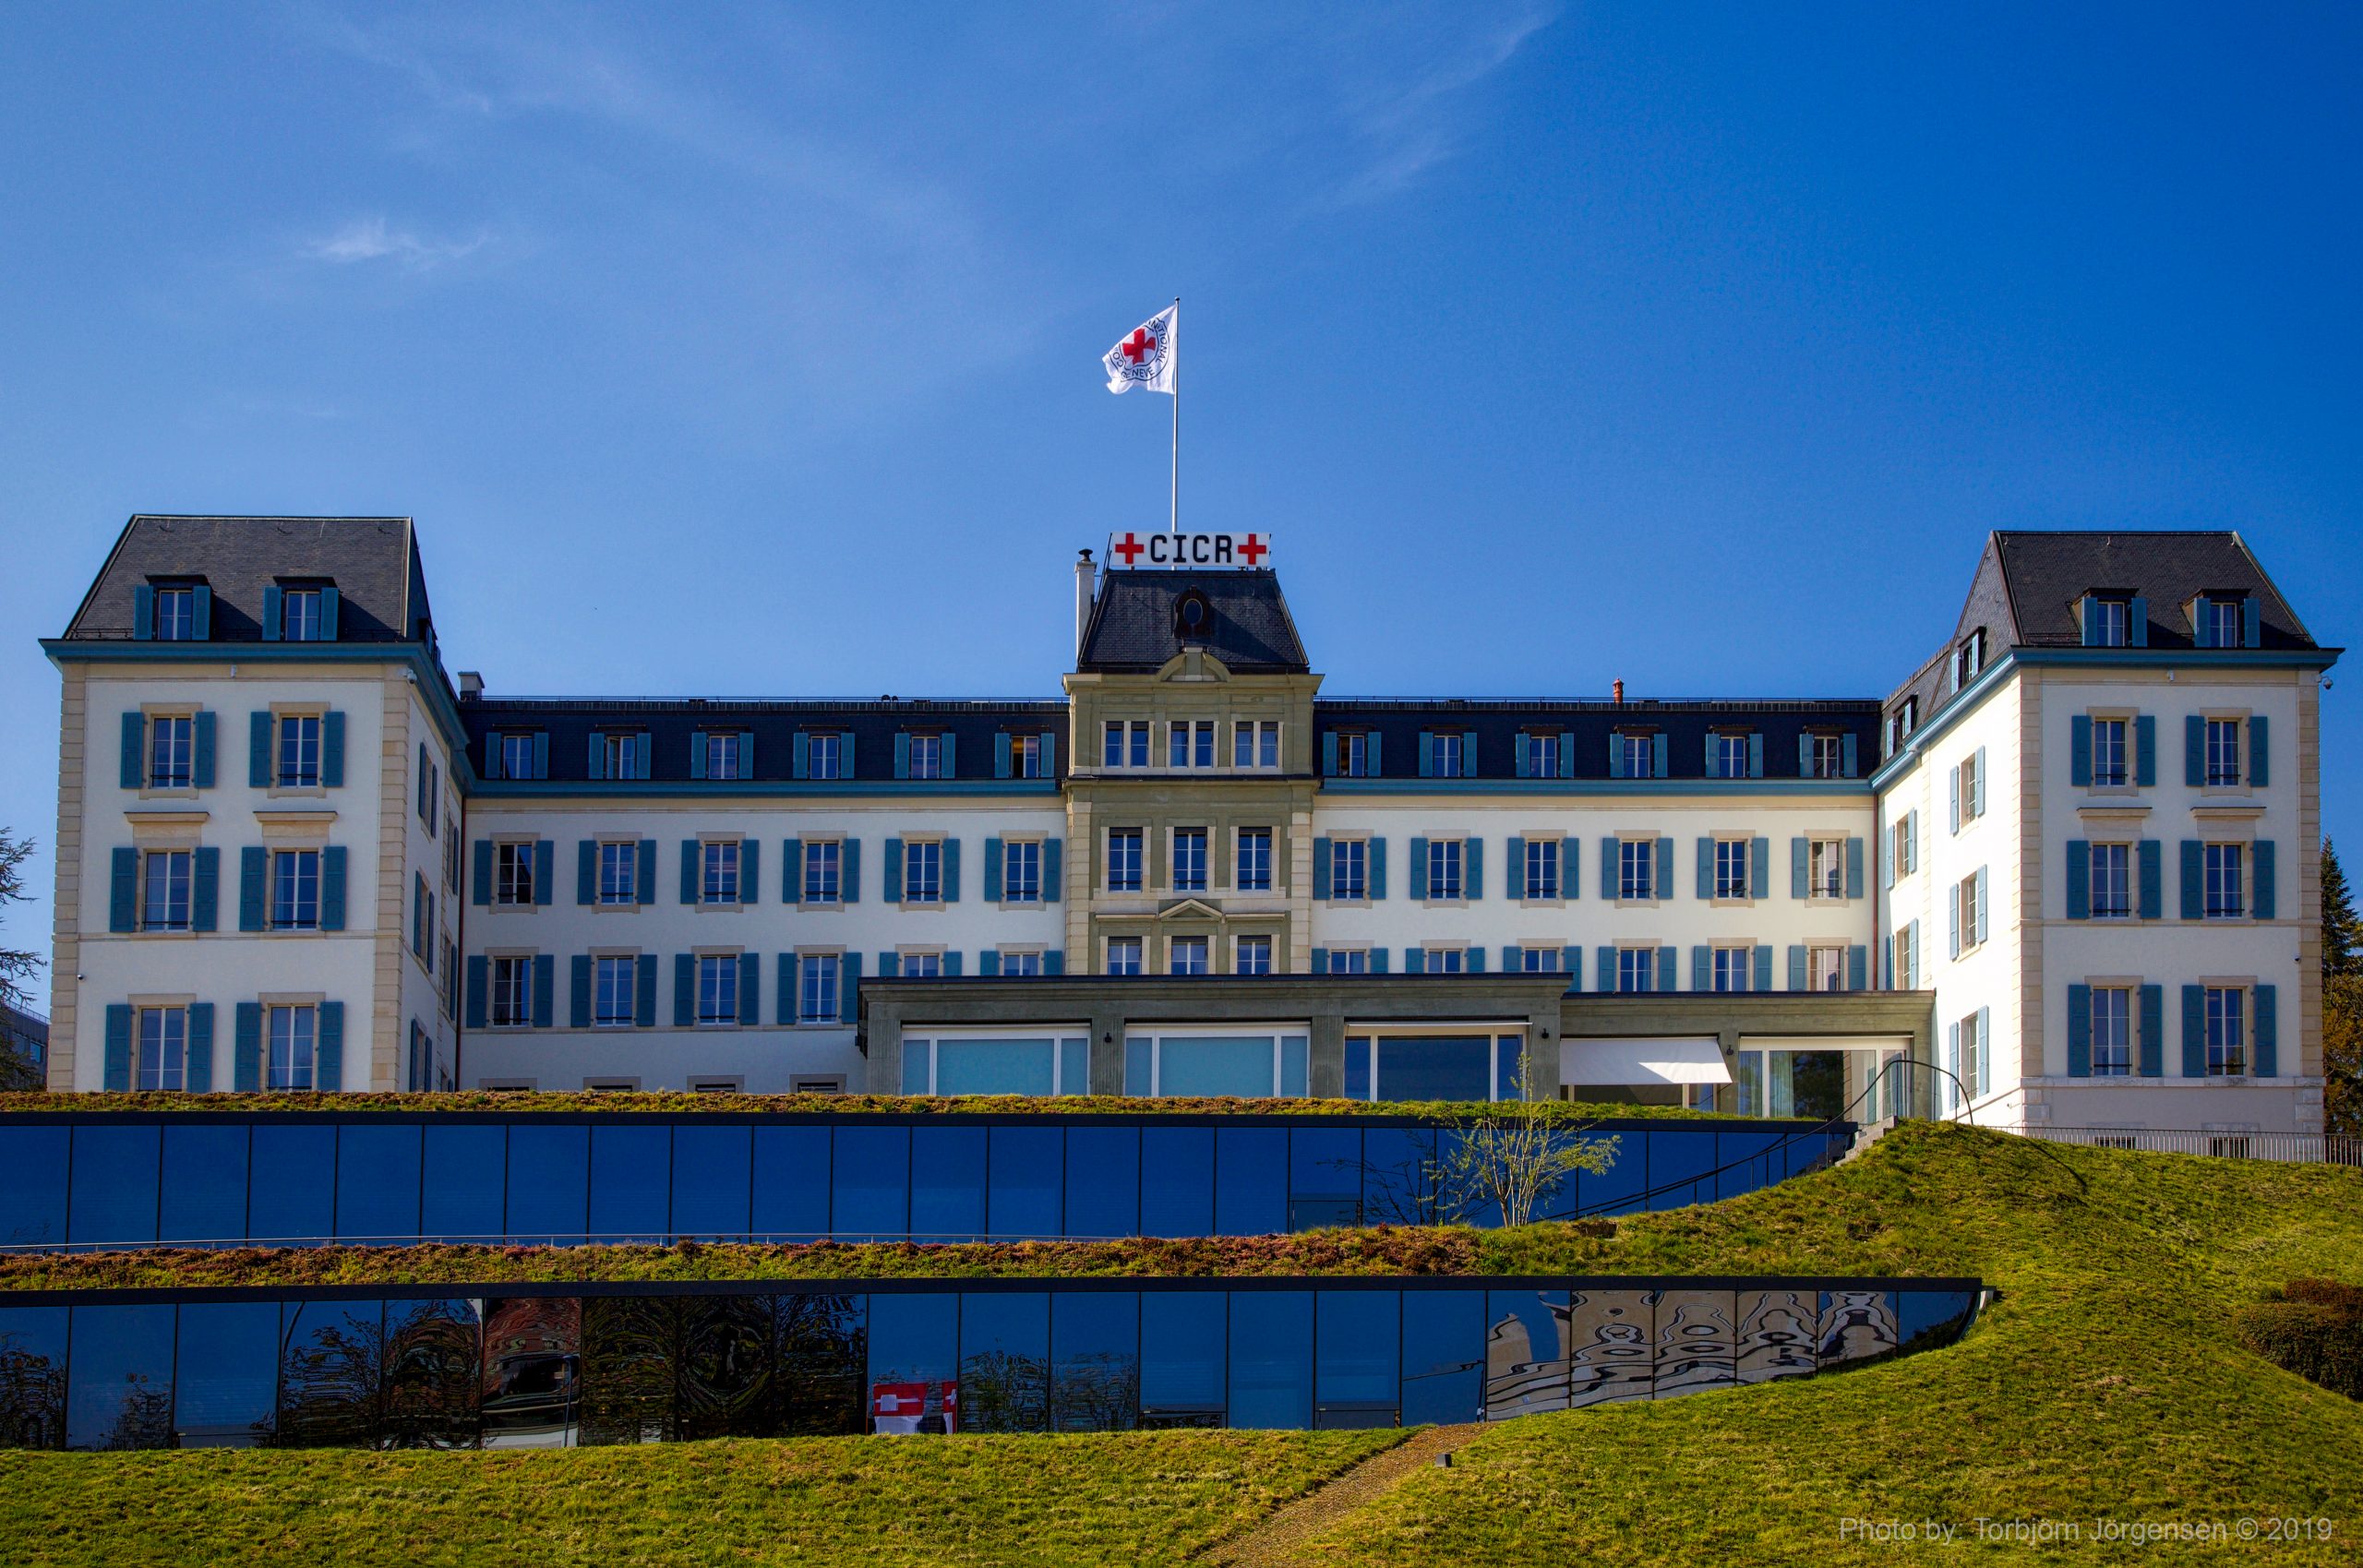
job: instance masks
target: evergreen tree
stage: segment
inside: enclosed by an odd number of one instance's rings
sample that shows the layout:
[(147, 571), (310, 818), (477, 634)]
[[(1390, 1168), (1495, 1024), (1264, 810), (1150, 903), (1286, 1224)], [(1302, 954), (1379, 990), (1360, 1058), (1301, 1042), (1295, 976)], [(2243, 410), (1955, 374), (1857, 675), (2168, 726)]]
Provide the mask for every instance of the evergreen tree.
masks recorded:
[(2323, 840), (2321, 893), (2322, 922), (2322, 964), (2326, 979), (2363, 974), (2363, 920), (2358, 919), (2350, 891), (2331, 841)]

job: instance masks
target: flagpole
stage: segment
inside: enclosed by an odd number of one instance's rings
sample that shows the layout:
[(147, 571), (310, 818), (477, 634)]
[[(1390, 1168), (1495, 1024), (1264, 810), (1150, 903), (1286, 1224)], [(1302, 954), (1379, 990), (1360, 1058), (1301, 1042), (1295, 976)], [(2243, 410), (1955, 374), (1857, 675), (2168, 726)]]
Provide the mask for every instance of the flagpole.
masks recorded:
[(1174, 299), (1175, 325), (1171, 335), (1177, 341), (1168, 343), (1168, 353), (1172, 356), (1173, 377), (1172, 446), (1172, 463), (1170, 521), (1170, 533), (1178, 535), (1178, 459), (1179, 416), (1178, 312), (1179, 295)]

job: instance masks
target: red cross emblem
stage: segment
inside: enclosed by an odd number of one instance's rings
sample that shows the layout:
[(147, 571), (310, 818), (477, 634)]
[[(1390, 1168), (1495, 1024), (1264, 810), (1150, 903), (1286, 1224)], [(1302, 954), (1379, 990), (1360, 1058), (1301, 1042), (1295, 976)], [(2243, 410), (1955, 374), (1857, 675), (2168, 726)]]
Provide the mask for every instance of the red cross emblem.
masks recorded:
[(1146, 548), (1139, 543), (1134, 533), (1128, 532), (1111, 552), (1122, 557), (1126, 567), (1131, 568)]
[(1147, 353), (1158, 346), (1158, 341), (1147, 334), (1146, 328), (1137, 329), (1130, 339), (1120, 345), (1124, 355), (1135, 365), (1141, 364)]
[(1240, 553), (1247, 561), (1251, 569), (1259, 567), (1262, 557), (1269, 553), (1269, 549), (1260, 542), (1260, 536), (1252, 533), (1247, 535), (1246, 542), (1241, 548)]

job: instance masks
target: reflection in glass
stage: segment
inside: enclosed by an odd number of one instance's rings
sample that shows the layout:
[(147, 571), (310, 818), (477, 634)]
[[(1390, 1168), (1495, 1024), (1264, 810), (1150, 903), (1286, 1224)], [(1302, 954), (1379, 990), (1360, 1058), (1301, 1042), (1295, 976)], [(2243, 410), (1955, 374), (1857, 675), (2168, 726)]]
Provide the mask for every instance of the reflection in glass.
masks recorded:
[(911, 1239), (930, 1241), (971, 1241), (982, 1239), (985, 1228), (985, 1164), (987, 1142), (983, 1127), (918, 1127), (911, 1130)]
[(1646, 1290), (1585, 1290), (1571, 1293), (1569, 1312), (1570, 1408), (1650, 1397), (1653, 1380), (1652, 1334), (1656, 1293)]
[(976, 1292), (964, 1296), (961, 1312), (960, 1406), (964, 1429), (982, 1432), (1028, 1432), (1048, 1430), (1050, 1388), (1050, 1295), (1045, 1292)]
[(1362, 1203), (1363, 1223), (1414, 1226), (1442, 1224), (1443, 1215), (1435, 1137), (1432, 1131), (1416, 1128), (1372, 1127), (1364, 1133)]
[(1461, 1036), (1379, 1036), (1376, 1041), (1376, 1096), (1387, 1101), (1483, 1101), (1491, 1098), (1492, 1035)]
[(1166, 1096), (1217, 1096), (1267, 1097), (1275, 1093), (1275, 1042), (1272, 1036), (1213, 1036), (1193, 1037), (1167, 1035), (1158, 1041), (1158, 1094)]
[(713, 1126), (681, 1123), (674, 1126), (672, 1155), (672, 1209), (669, 1227), (671, 1235), (712, 1240), (739, 1239), (750, 1233), (752, 1128), (746, 1126)]
[(1769, 1155), (1783, 1135), (1772, 1132), (1721, 1131), (1714, 1135), (1717, 1165), (1724, 1167), (1717, 1179), (1718, 1196), (1726, 1198), (1759, 1189), (1773, 1180), (1773, 1165), (1781, 1156)]
[(339, 1130), (336, 1174), (336, 1235), (342, 1239), (377, 1242), (408, 1241), (417, 1238), (420, 1216), (420, 1170), (423, 1129), (417, 1125), (347, 1124)]
[(879, 1293), (870, 1297), (868, 1406), (872, 1430), (882, 1434), (947, 1433), (959, 1430), (958, 1344), (959, 1296), (949, 1293)]
[(910, 1130), (903, 1127), (842, 1126), (834, 1129), (832, 1167), (834, 1200), (831, 1233), (840, 1239), (900, 1239), (906, 1235), (909, 1222)]
[(1125, 1238), (1144, 1233), (1141, 1215), (1141, 1133), (1138, 1128), (1071, 1125), (1065, 1130), (1064, 1234), (1077, 1238)]
[(1027, 1039), (944, 1039), (936, 1043), (936, 1093), (940, 1095), (1012, 1095), (1049, 1096), (1053, 1089), (1053, 1041), (1048, 1038)]
[(67, 1445), (73, 1449), (117, 1451), (169, 1447), (171, 1439), (174, 1308), (170, 1305), (79, 1306), (73, 1309), (66, 1418)]
[(186, 1304), (178, 1309), (174, 1424), (176, 1447), (252, 1447), (270, 1441), (276, 1414), (281, 1307), (268, 1300)]
[(1465, 1288), (1414, 1288), (1402, 1291), (1400, 1418), (1404, 1425), (1468, 1423), (1481, 1419), (1484, 1375), (1482, 1354), (1486, 1335), (1486, 1297), (1482, 1291)]
[(257, 1122), (251, 1136), (247, 1235), (256, 1241), (280, 1245), (315, 1245), (333, 1235), (334, 1182), (328, 1178), (334, 1167), (338, 1127), (331, 1125)]
[(280, 1365), (280, 1405), (274, 1443), (290, 1447), (363, 1446), (371, 1442), (379, 1424), (379, 1395), (386, 1361), (382, 1302), (368, 1300), (288, 1302), (282, 1321)]
[(1907, 1352), (1950, 1344), (1965, 1330), (1973, 1301), (1971, 1293), (1915, 1290), (1897, 1292), (1899, 1349)]
[(506, 1167), (508, 1128), (499, 1124), (430, 1124), (425, 1127), (422, 1235), (426, 1239), (494, 1241), (504, 1237), (504, 1185), (490, 1175)]
[[(1062, 1232), (1060, 1209), (1063, 1134), (1061, 1127), (1004, 1124), (990, 1129), (990, 1189), (988, 1216), (990, 1235), (996, 1239), (1057, 1238)], [(1097, 1179), (1108, 1179), (1103, 1171)]]
[(1213, 1234), (1214, 1130), (1208, 1127), (1151, 1127), (1141, 1130), (1141, 1234), (1153, 1237), (1202, 1237)]
[(1898, 1342), (1894, 1293), (1883, 1291), (1823, 1291), (1817, 1337), (1817, 1360), (1824, 1369), (1873, 1358), (1893, 1351)]
[(1129, 1430), (1138, 1424), (1141, 1387), (1139, 1344), (1140, 1299), (1138, 1293), (1067, 1291), (1054, 1296), (1051, 1321), (1051, 1430), (1061, 1431)]
[(678, 1302), (671, 1297), (632, 1296), (590, 1296), (582, 1301), (580, 1441), (583, 1446), (665, 1442), (673, 1439), (675, 1392), (678, 1349)]
[(671, 1180), (671, 1128), (666, 1124), (633, 1125), (607, 1124), (592, 1129), (588, 1232), (602, 1241), (633, 1243), (663, 1242), (669, 1234), (669, 1191)]
[(54, 1449), (64, 1446), (66, 1433), (68, 1309), (64, 1306), (0, 1309), (0, 1448)]
[(1230, 1293), (1229, 1426), (1240, 1429), (1302, 1429), (1312, 1425), (1312, 1355), (1313, 1292), (1301, 1290), (1235, 1290)]
[(565, 1297), (490, 1298), (484, 1302), (482, 1409), (484, 1445), (488, 1448), (574, 1446), (577, 1442), (582, 1335), (582, 1300)]
[(477, 1303), (465, 1299), (388, 1300), (385, 1309), (388, 1345), (383, 1423), (377, 1436), (378, 1445), (390, 1448), (468, 1449), (480, 1444), (481, 1350)]
[(817, 1239), (831, 1235), (831, 1131), (827, 1126), (760, 1127), (754, 1131), (751, 1226), (756, 1236), (785, 1241)]
[(159, 1240), (185, 1244), (235, 1244), (246, 1236), (248, 1126), (241, 1121), (229, 1124), (167, 1124), (162, 1131)]
[(74, 1129), (72, 1157), (71, 1240), (113, 1246), (152, 1242), (158, 1234), (159, 1127), (154, 1125), (82, 1125)]
[(1638, 1146), (1646, 1138), (1648, 1207), (1653, 1211), (1674, 1208), (1713, 1199), (1715, 1183), (1708, 1175), (1716, 1166), (1716, 1137), (1693, 1133), (1662, 1134), (1654, 1131), (1637, 1137), (1627, 1133), (1623, 1146), (1640, 1155)]
[(1227, 1366), (1227, 1293), (1219, 1290), (1159, 1289), (1143, 1292), (1141, 1302), (1141, 1425), (1147, 1430), (1225, 1425)]
[(1663, 1399), (1734, 1382), (1733, 1292), (1726, 1290), (1668, 1289), (1660, 1294), (1656, 1313), (1655, 1398)]
[(1484, 1415), (1489, 1421), (1568, 1407), (1567, 1292), (1550, 1290), (1497, 1290), (1488, 1292), (1487, 1373)]
[(1314, 1381), (1314, 1426), (1323, 1429), (1391, 1427), (1398, 1423), (1401, 1294), (1391, 1290), (1329, 1290), (1317, 1292)]
[(1363, 1137), (1359, 1129), (1298, 1129), (1289, 1132), (1288, 1228), (1292, 1231), (1359, 1224)]
[(69, 1128), (60, 1126), (0, 1128), (0, 1246), (56, 1244), (66, 1239)]
[(1736, 1365), (1737, 1382), (1751, 1383), (1811, 1374), (1817, 1368), (1816, 1340), (1819, 1299), (1817, 1292), (1786, 1290), (1740, 1291), (1737, 1297), (1738, 1330)]
[(770, 1299), (756, 1294), (696, 1294), (679, 1299), (679, 1347), (676, 1360), (678, 1381), (677, 1431), (684, 1441), (717, 1437), (771, 1435), (776, 1417), (773, 1389), (773, 1323)]
[(1217, 1134), (1216, 1163), (1216, 1232), (1222, 1235), (1245, 1236), (1275, 1234), (1287, 1229), (1288, 1131), (1284, 1129), (1223, 1128)]
[(857, 1295), (793, 1294), (773, 1298), (776, 1348), (774, 1384), (777, 1412), (768, 1425), (777, 1435), (829, 1435), (862, 1432), (866, 1430), (865, 1402), (867, 1299)]
[(590, 1130), (587, 1126), (516, 1123), (510, 1127), (507, 1189), (507, 1228), (511, 1239), (531, 1242), (581, 1241), (586, 1229)]

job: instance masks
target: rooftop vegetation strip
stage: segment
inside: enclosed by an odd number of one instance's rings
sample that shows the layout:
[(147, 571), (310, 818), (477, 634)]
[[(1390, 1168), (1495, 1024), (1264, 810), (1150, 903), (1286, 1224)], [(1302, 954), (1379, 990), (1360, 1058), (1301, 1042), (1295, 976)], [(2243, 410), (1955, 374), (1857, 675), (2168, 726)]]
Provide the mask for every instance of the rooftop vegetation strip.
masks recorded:
[(489, 1113), (495, 1119), (541, 1115), (846, 1117), (874, 1115), (928, 1118), (1096, 1116), (1107, 1117), (1399, 1118), (1423, 1121), (1471, 1121), (1502, 1115), (1514, 1105), (1519, 1114), (1565, 1127), (1640, 1120), (1693, 1120), (1717, 1124), (1811, 1126), (1816, 1118), (1735, 1117), (1678, 1107), (1591, 1102), (1369, 1102), (1347, 1099), (1071, 1096), (895, 1096), (856, 1095), (753, 1095), (680, 1092), (550, 1092), (460, 1090), (436, 1093), (114, 1093), (102, 1096), (74, 1093), (0, 1093), (0, 1115), (99, 1117), (181, 1113), (299, 1113), (330, 1118), (378, 1113)]

